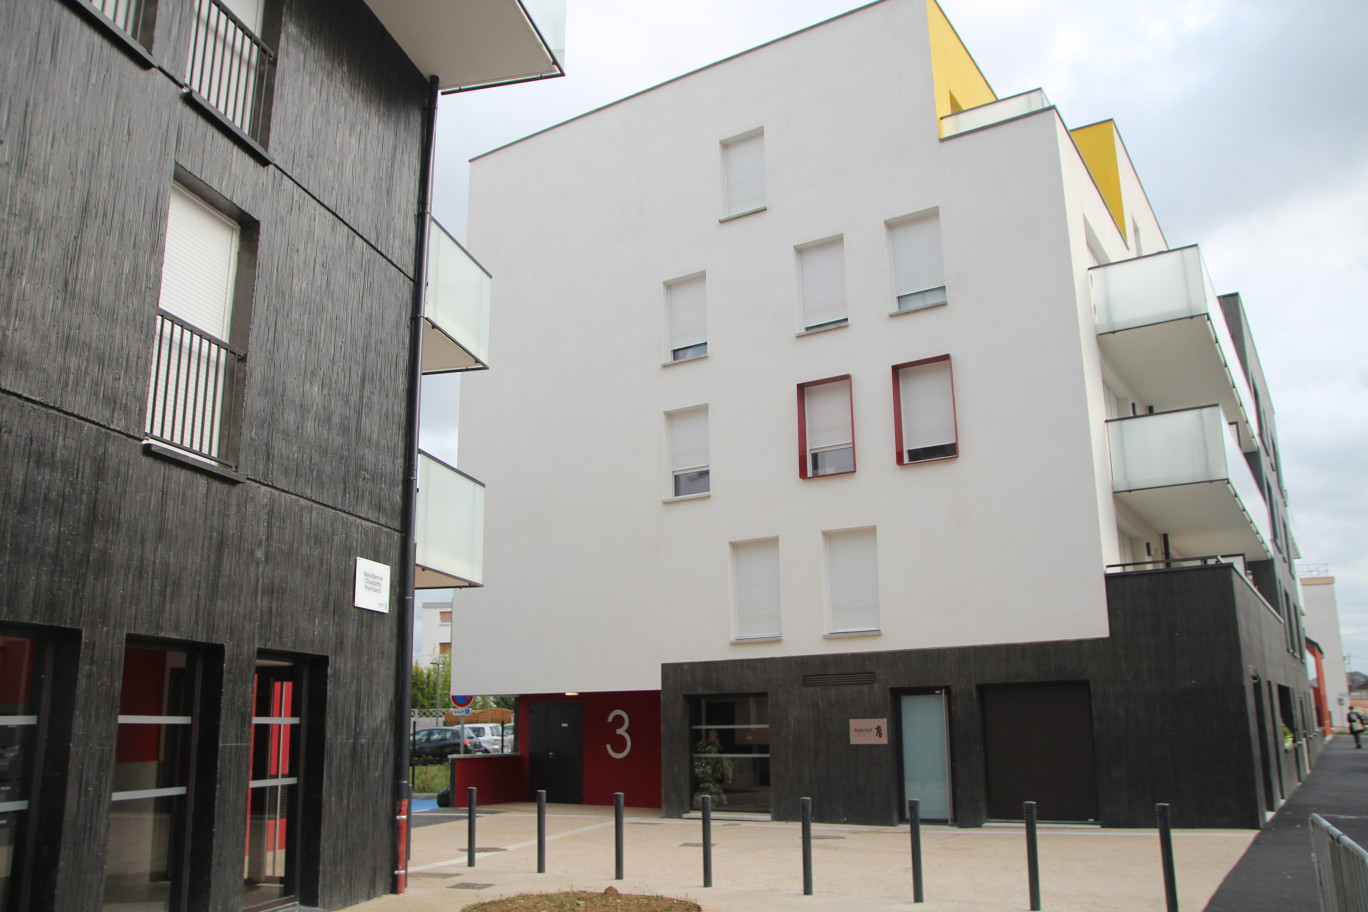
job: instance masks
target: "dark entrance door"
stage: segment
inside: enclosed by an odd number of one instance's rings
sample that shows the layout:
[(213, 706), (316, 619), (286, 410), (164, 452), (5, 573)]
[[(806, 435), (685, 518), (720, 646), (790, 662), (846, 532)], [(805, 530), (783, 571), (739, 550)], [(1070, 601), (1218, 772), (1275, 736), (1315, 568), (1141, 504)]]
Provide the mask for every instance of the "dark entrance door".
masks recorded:
[(1054, 821), (1087, 821), (1098, 819), (1095, 757), (1089, 683), (1085, 682), (1052, 683), (984, 686), (981, 691), (985, 736), (988, 817), (995, 819), (1023, 819), (1023, 801), (1036, 801), (1039, 819)]
[(574, 804), (583, 803), (583, 704), (579, 702), (545, 702), (530, 705), (530, 744), (529, 800), (534, 800), (537, 790), (546, 790), (548, 802)]

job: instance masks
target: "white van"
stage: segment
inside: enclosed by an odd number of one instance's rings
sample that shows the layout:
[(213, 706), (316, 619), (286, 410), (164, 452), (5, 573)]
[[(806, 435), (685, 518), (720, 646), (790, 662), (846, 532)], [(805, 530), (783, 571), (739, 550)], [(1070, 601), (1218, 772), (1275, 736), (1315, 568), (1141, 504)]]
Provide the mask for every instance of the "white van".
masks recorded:
[(468, 723), (464, 726), (467, 737), (478, 742), (485, 751), (491, 753), (498, 753), (502, 751), (502, 726), (498, 723)]

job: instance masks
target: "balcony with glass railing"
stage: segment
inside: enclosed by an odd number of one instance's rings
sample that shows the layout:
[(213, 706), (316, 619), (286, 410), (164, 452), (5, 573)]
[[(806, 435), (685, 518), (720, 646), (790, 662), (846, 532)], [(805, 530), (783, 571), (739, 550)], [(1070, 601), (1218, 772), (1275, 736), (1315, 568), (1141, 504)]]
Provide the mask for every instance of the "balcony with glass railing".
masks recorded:
[(1198, 248), (1191, 246), (1094, 267), (1090, 272), (1100, 348), (1135, 393), (1137, 399), (1161, 412), (1218, 402), (1229, 421), (1237, 426), (1240, 450), (1251, 453), (1258, 447), (1253, 397), (1230, 332)]
[(446, 0), (442, 3), (416, 3), (411, 0), (366, 0), (367, 4), (396, 42), (425, 75), (435, 75), (442, 91), (458, 91), (563, 75), (566, 0)]
[(944, 138), (999, 123), (1050, 107), (1051, 103), (1041, 89), (1036, 89), (950, 114), (941, 118), (941, 136)]
[(483, 483), (420, 450), (415, 533), (415, 589), (424, 589), (481, 586), (483, 578), (483, 536), (485, 491)]
[(422, 369), (425, 374), (484, 369), (488, 367), (489, 314), (492, 286), (491, 277), (436, 220), (430, 220), (427, 272), (422, 337)]
[(1242, 452), (1234, 430), (1226, 421), (1222, 406), (1214, 405), (1110, 420), (1107, 424), (1114, 496), (1157, 531), (1167, 534), (1176, 555), (1242, 554), (1252, 561), (1271, 557), (1268, 509)]

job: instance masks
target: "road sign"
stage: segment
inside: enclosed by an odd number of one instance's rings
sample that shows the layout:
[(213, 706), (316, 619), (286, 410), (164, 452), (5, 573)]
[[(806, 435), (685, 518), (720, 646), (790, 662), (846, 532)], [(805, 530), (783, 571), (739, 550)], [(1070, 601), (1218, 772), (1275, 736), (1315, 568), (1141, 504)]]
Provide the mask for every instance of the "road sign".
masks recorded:
[(459, 709), (469, 707), (473, 701), (473, 695), (463, 695), (451, 694), (451, 701), (453, 706)]

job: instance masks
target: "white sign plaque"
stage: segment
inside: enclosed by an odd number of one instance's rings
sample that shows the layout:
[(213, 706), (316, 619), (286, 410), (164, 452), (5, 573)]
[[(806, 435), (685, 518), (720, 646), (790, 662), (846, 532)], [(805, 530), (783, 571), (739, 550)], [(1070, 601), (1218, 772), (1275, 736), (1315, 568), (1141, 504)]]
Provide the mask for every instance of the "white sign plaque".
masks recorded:
[(354, 597), (354, 607), (388, 614), (389, 608), (390, 576), (391, 570), (389, 565), (357, 557), (356, 562)]
[(888, 744), (888, 728), (887, 719), (850, 719), (849, 723), (850, 729), (850, 741), (851, 745), (866, 744)]

